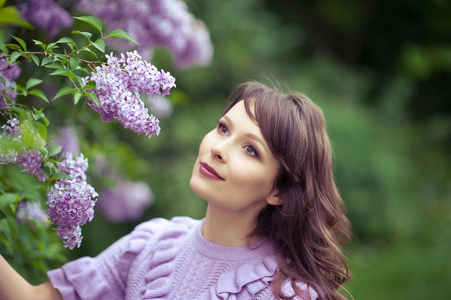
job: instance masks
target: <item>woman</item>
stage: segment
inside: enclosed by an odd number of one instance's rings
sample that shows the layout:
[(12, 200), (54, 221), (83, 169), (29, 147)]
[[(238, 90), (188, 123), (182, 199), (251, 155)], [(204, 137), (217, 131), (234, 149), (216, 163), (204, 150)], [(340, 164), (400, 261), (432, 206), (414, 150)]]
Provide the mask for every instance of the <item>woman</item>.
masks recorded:
[(205, 218), (199, 221), (184, 217), (175, 218), (171, 220), (155, 219), (140, 225), (130, 234), (115, 243), (95, 258), (82, 258), (49, 272), (49, 282), (36, 287), (30, 286), (1, 259), (0, 264), (0, 291), (2, 298), (33, 295), (34, 299), (39, 295), (44, 299), (273, 299), (341, 299), (340, 288), (351, 277), (339, 245), (349, 239), (349, 223), (344, 213), (343, 203), (334, 182), (330, 144), (321, 110), (304, 95), (292, 93), (285, 94), (255, 82), (247, 82), (237, 87), (229, 98), (229, 103), (216, 128), (207, 134), (201, 143), (190, 182), (191, 189), (201, 198), (209, 202)]

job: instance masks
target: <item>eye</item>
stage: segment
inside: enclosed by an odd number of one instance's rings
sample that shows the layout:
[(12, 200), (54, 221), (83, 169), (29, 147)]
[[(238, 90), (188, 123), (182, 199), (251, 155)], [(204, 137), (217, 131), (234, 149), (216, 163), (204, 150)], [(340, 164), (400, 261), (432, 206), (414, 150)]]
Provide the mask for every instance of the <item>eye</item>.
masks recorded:
[(219, 122), (217, 126), (217, 128), (220, 133), (228, 135), (229, 131), (227, 126), (224, 124)]
[(250, 155), (258, 158), (259, 156), (257, 150), (251, 145), (247, 145), (245, 146), (244, 147), (244, 151), (248, 154)]

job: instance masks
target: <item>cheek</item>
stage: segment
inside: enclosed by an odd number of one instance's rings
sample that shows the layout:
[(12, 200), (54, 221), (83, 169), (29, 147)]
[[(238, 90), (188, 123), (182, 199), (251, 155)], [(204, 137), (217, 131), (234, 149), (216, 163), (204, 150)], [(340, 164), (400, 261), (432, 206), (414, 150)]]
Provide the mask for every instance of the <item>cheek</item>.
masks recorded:
[(202, 140), (199, 147), (198, 156), (200, 156), (204, 154), (209, 151), (211, 142), (210, 134), (207, 134)]
[(247, 191), (251, 193), (262, 194), (266, 194), (272, 191), (273, 185), (273, 177), (272, 173), (265, 169), (256, 167), (249, 164), (242, 163), (234, 174), (233, 178), (235, 182), (241, 189)]

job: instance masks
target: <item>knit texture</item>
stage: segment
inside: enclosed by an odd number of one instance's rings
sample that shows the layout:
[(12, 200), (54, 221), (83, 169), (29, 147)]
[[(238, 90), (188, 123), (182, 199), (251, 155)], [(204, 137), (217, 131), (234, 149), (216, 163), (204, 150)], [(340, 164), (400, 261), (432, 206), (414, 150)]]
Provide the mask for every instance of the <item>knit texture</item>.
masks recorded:
[[(271, 292), (271, 282), (277, 268), (276, 257), (273, 246), (265, 239), (249, 246), (237, 247), (216, 245), (202, 237), (201, 228), (202, 222), (185, 217), (178, 217), (171, 220), (155, 219), (141, 224), (130, 234), (119, 240), (95, 258), (84, 257), (69, 263), (60, 268), (49, 272), (48, 276), (53, 286), (59, 290), (65, 299), (190, 299), (243, 299), (276, 299)], [(287, 293), (293, 292), (289, 284), (283, 287)], [(297, 284), (302, 290), (307, 291), (307, 286), (302, 283)], [(316, 293), (309, 289), (312, 300), (316, 298)]]

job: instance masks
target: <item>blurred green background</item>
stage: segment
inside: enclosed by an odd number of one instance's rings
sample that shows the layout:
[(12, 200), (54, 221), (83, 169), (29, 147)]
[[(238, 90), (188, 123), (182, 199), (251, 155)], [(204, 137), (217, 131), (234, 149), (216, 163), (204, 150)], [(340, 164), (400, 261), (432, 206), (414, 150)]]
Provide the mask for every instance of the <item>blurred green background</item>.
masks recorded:
[[(147, 139), (116, 127), (108, 138), (122, 140), (121, 146), (110, 150), (110, 158), (119, 169), (133, 179), (147, 181), (155, 194), (155, 202), (140, 221), (112, 225), (99, 214), (83, 228), (84, 239), (81, 248), (67, 253), (71, 259), (86, 255), (95, 255), (120, 237), (128, 233), (140, 222), (149, 218), (181, 215), (202, 218), (206, 205), (189, 188), (188, 183), (199, 144), (204, 134), (214, 127), (224, 105), (225, 98), (234, 86), (249, 79), (286, 82), (291, 89), (305, 93), (323, 108), (334, 150), (336, 180), (345, 200), (354, 235), (353, 241), (345, 247), (353, 279), (346, 286), (355, 299), (451, 299), (451, 151), (451, 98), (449, 94), (451, 80), (451, 1), (442, 0), (424, 1), (362, 1), (340, 0), (304, 1), (248, 0), (188, 0), (190, 12), (207, 24), (215, 49), (213, 62), (207, 67), (181, 70), (172, 63), (171, 54), (163, 49), (157, 49), (153, 64), (171, 72), (177, 79), (177, 92), (171, 96), (176, 103), (173, 115), (161, 121), (162, 132), (159, 137)], [(131, 156), (140, 158), (128, 161)]]

